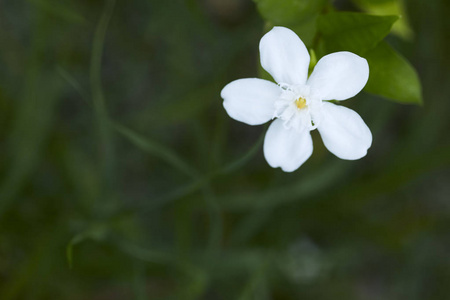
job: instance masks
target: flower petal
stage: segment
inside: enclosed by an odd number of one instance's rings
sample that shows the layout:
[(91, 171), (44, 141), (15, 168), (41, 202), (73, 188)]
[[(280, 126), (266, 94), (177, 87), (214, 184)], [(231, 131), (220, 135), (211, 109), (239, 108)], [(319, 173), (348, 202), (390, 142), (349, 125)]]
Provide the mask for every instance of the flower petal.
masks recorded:
[(223, 105), (229, 116), (238, 121), (251, 125), (260, 125), (272, 119), (275, 109), (274, 104), (281, 92), (279, 87), (274, 83), (266, 80), (255, 78), (247, 78), (233, 81), (224, 87), (221, 92), (221, 96), (224, 100)]
[(297, 169), (311, 156), (313, 149), (313, 145), (311, 136), (309, 130), (305, 129), (300, 132), (292, 128), (288, 129), (285, 128), (282, 120), (276, 119), (270, 126), (266, 134), (264, 144), (264, 155), (269, 165), (274, 168), (279, 167), (286, 172), (291, 172)]
[(315, 67), (307, 83), (310, 87), (313, 94), (323, 100), (344, 100), (353, 97), (361, 91), (367, 82), (369, 77), (369, 67), (366, 59), (350, 52), (337, 52), (325, 56), (321, 58)]
[(355, 160), (365, 156), (372, 143), (372, 135), (370, 130), (359, 115), (354, 111), (348, 108), (327, 102), (324, 102), (322, 108), (323, 115), (318, 127), (318, 130), (327, 149), (339, 158), (349, 160)]
[(261, 38), (259, 49), (260, 47), (261, 64), (264, 69), (271, 74), (271, 75), (277, 83), (284, 83), (292, 85), (305, 84), (307, 79), (310, 56), (305, 46), (299, 37), (290, 29), (283, 27), (275, 27)]

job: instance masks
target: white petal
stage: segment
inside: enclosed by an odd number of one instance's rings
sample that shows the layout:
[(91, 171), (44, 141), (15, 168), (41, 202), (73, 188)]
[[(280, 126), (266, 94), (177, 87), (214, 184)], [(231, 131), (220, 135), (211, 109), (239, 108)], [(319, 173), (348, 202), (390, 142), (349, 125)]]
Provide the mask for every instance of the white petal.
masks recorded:
[(297, 169), (311, 156), (313, 149), (312, 139), (309, 130), (305, 129), (300, 132), (292, 128), (288, 129), (285, 128), (282, 120), (276, 119), (270, 126), (266, 134), (264, 144), (264, 155), (269, 165), (274, 168), (279, 167), (286, 172), (291, 172)]
[(307, 79), (310, 56), (305, 46), (299, 37), (290, 29), (283, 27), (275, 27), (261, 38), (259, 49), (260, 47), (261, 64), (264, 69), (269, 72), (276, 82), (281, 83), (286, 83), (292, 85), (301, 84), (305, 84)]
[(274, 83), (266, 80), (254, 78), (247, 78), (233, 81), (224, 87), (221, 92), (221, 96), (224, 100), (223, 105), (229, 116), (238, 121), (251, 125), (260, 125), (272, 119), (275, 109), (274, 104), (281, 92), (280, 88)]
[(372, 135), (370, 130), (359, 115), (354, 111), (345, 107), (326, 102), (324, 102), (322, 109), (322, 118), (318, 128), (318, 130), (327, 149), (336, 156), (342, 159), (353, 160), (361, 158), (365, 156), (372, 143)]
[(315, 67), (308, 81), (312, 93), (322, 100), (344, 100), (353, 97), (361, 91), (367, 82), (369, 77), (369, 67), (366, 59), (350, 52), (337, 52), (325, 56), (321, 58)]

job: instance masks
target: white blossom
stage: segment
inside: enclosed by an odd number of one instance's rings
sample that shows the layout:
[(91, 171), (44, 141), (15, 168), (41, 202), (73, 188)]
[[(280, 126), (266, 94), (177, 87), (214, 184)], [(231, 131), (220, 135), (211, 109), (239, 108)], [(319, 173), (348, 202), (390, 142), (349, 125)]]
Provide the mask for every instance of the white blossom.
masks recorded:
[(317, 128), (327, 149), (341, 159), (354, 160), (365, 156), (372, 142), (372, 134), (360, 116), (355, 111), (327, 101), (332, 100), (343, 100), (353, 97), (361, 91), (367, 82), (369, 75), (369, 67), (366, 60), (355, 54), (348, 52), (337, 52), (321, 57), (308, 79), (308, 69), (310, 62), (310, 56), (304, 44), (294, 32), (285, 27), (274, 27), (271, 31), (264, 35), (259, 46), (262, 67), (271, 75), (278, 84), (263, 79), (251, 78), (235, 80), (224, 87), (220, 95), (224, 99), (223, 106), (231, 118), (250, 125), (259, 125), (274, 119), (266, 134), (264, 144), (264, 156), (271, 167), (279, 167), (286, 172), (291, 172), (299, 168), (312, 154), (313, 146), (310, 131)]

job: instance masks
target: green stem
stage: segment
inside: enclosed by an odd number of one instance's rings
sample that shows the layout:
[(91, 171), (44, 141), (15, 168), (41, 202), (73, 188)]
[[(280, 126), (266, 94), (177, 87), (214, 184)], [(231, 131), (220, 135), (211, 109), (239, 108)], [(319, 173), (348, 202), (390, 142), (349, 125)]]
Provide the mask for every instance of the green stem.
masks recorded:
[(107, 0), (105, 6), (104, 10), (96, 29), (93, 42), (93, 46), (91, 58), (91, 63), (90, 76), (92, 92), (92, 100), (95, 116), (95, 120), (97, 124), (100, 149), (100, 159), (102, 166), (103, 177), (105, 181), (104, 191), (110, 191), (113, 186), (114, 153), (112, 139), (110, 129), (108, 125), (109, 120), (104, 97), (101, 80), (101, 68), (104, 45), (108, 25), (114, 10), (115, 0)]

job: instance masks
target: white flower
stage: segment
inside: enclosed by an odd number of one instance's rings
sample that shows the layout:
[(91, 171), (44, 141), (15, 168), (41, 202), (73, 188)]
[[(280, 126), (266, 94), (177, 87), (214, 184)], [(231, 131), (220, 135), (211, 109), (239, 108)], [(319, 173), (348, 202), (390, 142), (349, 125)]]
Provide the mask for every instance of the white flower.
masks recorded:
[(278, 84), (258, 78), (249, 78), (236, 80), (225, 86), (221, 92), (224, 107), (230, 117), (250, 125), (259, 125), (275, 118), (266, 134), (264, 144), (264, 156), (271, 167), (279, 167), (286, 172), (292, 172), (301, 166), (312, 154), (313, 146), (310, 131), (317, 128), (327, 149), (341, 159), (354, 160), (365, 156), (372, 142), (371, 132), (360, 116), (353, 110), (326, 101), (329, 100), (344, 100), (352, 97), (359, 93), (368, 81), (369, 69), (367, 60), (349, 52), (337, 52), (321, 57), (308, 79), (308, 71), (310, 58), (306, 47), (297, 35), (289, 29), (282, 27), (275, 27), (260, 40), (261, 65), (275, 80)]

